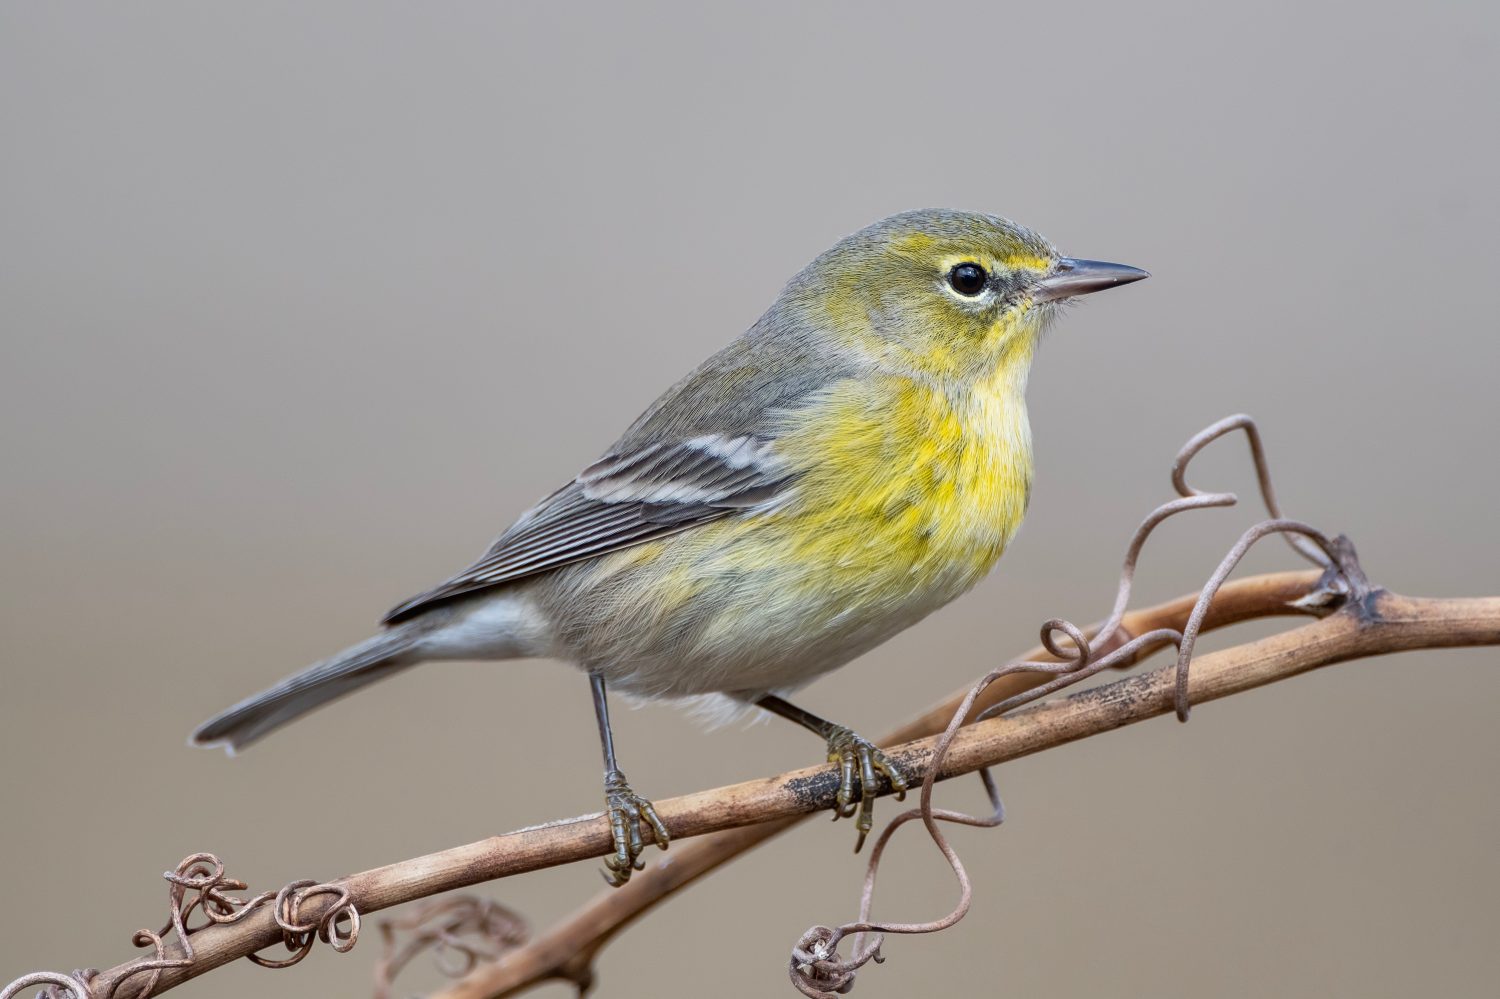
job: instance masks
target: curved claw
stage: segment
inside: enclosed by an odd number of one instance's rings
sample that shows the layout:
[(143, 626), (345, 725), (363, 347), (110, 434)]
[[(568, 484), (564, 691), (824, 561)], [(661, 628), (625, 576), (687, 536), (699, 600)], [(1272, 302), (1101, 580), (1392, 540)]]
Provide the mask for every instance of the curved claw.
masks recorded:
[(604, 858), (605, 871), (601, 873), (609, 885), (618, 887), (628, 882), (633, 871), (644, 869), (644, 861), (639, 858), (646, 848), (641, 831), (643, 824), (650, 829), (652, 840), (663, 851), (668, 847), (670, 837), (664, 824), (658, 816), (651, 802), (633, 792), (621, 772), (616, 770), (608, 773), (605, 780), (606, 814), (609, 819), (615, 851)]
[(879, 786), (876, 774), (884, 774), (898, 798), (903, 800), (909, 785), (905, 777), (883, 752), (870, 742), (852, 731), (840, 726), (828, 738), (828, 760), (840, 765), (840, 785), (835, 800), (834, 819), (856, 817), (857, 838), (854, 852), (859, 852), (873, 826), (873, 809)]

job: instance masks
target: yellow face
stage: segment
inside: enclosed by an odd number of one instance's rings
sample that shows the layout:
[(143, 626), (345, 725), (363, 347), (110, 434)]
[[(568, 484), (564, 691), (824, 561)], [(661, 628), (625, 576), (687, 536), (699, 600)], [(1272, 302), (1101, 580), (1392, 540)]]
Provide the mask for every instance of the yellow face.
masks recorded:
[(841, 341), (895, 367), (922, 374), (962, 380), (991, 377), (1007, 366), (1028, 366), (1037, 339), (1054, 310), (1051, 298), (1039, 292), (1065, 259), (1040, 235), (1004, 219), (973, 213), (922, 211), (895, 216), (845, 239), (815, 261), (794, 283), (801, 303), (822, 313), (819, 324), (832, 328)]

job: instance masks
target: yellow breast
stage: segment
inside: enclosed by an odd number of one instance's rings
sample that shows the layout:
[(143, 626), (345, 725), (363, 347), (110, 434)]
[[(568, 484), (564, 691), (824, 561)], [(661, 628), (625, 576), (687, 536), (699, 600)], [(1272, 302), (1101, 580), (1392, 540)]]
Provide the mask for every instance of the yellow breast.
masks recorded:
[(783, 513), (800, 560), (836, 577), (829, 584), (914, 590), (933, 588), (961, 592), (988, 572), (1018, 528), (1026, 509), (1032, 473), (1030, 434), (1021, 388), (999, 380), (955, 390), (903, 377), (891, 376), (838, 384), (811, 407), (794, 413), (779, 451), (801, 469), (795, 498)]

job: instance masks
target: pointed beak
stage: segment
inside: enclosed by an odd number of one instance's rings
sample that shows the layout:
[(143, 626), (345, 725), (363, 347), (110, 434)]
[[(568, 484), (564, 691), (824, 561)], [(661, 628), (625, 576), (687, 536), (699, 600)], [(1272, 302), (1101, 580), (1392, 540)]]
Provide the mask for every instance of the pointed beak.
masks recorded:
[(1088, 294), (1135, 282), (1151, 276), (1147, 271), (1121, 264), (1087, 259), (1061, 258), (1052, 273), (1036, 283), (1035, 301), (1040, 302), (1055, 301)]

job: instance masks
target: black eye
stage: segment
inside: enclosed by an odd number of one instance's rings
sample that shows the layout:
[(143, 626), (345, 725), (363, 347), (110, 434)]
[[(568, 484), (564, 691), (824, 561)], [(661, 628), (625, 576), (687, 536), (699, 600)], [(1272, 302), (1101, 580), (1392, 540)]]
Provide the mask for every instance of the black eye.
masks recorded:
[(957, 293), (970, 297), (976, 296), (985, 289), (988, 278), (986, 271), (977, 264), (965, 262), (957, 265), (949, 272), (948, 279), (950, 285)]

